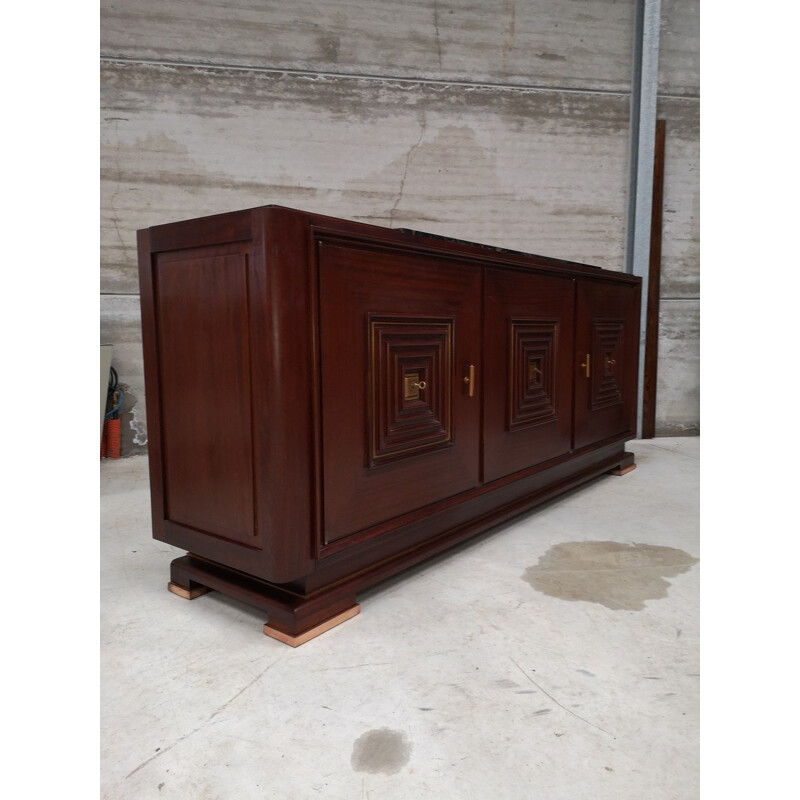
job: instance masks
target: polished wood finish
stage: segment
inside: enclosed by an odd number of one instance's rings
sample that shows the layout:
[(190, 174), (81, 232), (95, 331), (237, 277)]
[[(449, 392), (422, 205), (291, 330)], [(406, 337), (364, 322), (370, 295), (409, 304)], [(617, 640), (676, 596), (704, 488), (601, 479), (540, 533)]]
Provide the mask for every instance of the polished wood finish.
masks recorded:
[[(323, 480), (324, 508), (322, 546), (425, 505), (479, 485), (480, 401), (470, 397), (461, 377), (480, 357), (481, 271), (478, 267), (405, 254), (374, 252), (356, 247), (333, 246), (324, 242), (319, 244)], [(420, 374), (426, 384), (418, 400), (403, 402), (405, 372)], [(385, 409), (393, 418), (380, 419)]]
[[(623, 443), (635, 435), (639, 278), (591, 267), (412, 232), (395, 231), (272, 206), (160, 226), (138, 232), (154, 537), (190, 552), (171, 564), (171, 586), (191, 594), (205, 586), (261, 608), (267, 614), (269, 628), (294, 641), (354, 608), (359, 591), (592, 478), (633, 462)], [(589, 353), (596, 370), (587, 378), (580, 362)]]
[(572, 388), (575, 285), (570, 278), (541, 276), (532, 281), (530, 274), (500, 269), (487, 269), (485, 294), (484, 411), (484, 480), (490, 481), (567, 453), (571, 450), (572, 418)]
[(660, 298), (662, 233), (663, 223), (663, 205), (666, 127), (666, 120), (657, 120), (656, 124), (654, 152), (654, 169), (647, 302), (645, 349), (642, 396), (642, 438), (655, 438), (657, 385), (658, 345)]
[(156, 254), (155, 263), (155, 290), (159, 306), (157, 322), (159, 340), (162, 424), (165, 435), (163, 444), (165, 513), (168, 519), (184, 526), (200, 529), (225, 539), (253, 546), (259, 545), (255, 525), (253, 442), (250, 376), (252, 372), (248, 307), (248, 279), (250, 247), (244, 243)]
[(584, 281), (577, 284), (575, 351), (576, 349), (573, 448), (579, 449), (595, 442), (618, 436), (634, 438), (636, 429), (636, 398), (638, 366), (640, 284), (619, 284)]

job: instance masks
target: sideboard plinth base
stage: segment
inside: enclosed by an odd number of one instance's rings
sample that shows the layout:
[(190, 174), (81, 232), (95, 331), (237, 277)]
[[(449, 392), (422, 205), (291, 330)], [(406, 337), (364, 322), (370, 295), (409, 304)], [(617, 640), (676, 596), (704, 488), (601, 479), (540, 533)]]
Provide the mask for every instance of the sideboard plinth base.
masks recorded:
[(357, 604), (354, 586), (340, 585), (306, 595), (300, 594), (284, 586), (274, 584), (189, 553), (174, 560), (170, 568), (170, 591), (189, 599), (212, 590), (257, 608), (266, 614), (268, 619), (263, 628), (265, 634), (287, 644), (296, 647), (327, 631), (359, 613), (361, 607)]
[[(361, 561), (334, 560), (320, 564), (317, 570), (290, 583), (278, 584), (190, 552), (171, 561), (169, 590), (190, 600), (212, 590), (257, 608), (266, 615), (263, 633), (294, 648), (359, 614), (358, 593), (473, 536), (484, 532), (532, 508), (603, 474), (624, 474), (635, 467), (633, 454), (625, 451), (623, 442), (613, 442), (607, 446), (589, 451), (556, 464), (548, 470), (498, 485), (499, 500), (487, 493), (478, 493), (452, 508), (444, 508), (435, 516), (440, 526), (415, 540), (408, 537), (382, 558), (361, 556)], [(405, 528), (414, 532), (413, 523)]]

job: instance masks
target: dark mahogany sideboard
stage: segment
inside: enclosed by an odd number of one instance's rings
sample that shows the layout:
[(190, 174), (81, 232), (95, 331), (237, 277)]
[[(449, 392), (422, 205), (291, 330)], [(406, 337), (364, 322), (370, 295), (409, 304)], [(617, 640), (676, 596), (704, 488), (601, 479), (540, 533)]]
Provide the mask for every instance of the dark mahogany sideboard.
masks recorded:
[(392, 230), (274, 206), (266, 206), (139, 230), (138, 241), (154, 537), (189, 552), (171, 563), (170, 590), (189, 598), (213, 589), (262, 609), (268, 617), (264, 632), (295, 646), (357, 613), (358, 591), (603, 473), (632, 470), (634, 457), (623, 446), (635, 433), (641, 279), (628, 274), (410, 231)]

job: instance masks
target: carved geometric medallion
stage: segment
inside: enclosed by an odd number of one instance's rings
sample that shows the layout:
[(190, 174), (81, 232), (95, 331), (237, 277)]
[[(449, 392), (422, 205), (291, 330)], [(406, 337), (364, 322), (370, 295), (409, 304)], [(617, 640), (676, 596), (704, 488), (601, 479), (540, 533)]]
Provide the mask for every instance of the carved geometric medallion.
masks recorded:
[(593, 366), (591, 390), (591, 410), (596, 410), (622, 403), (622, 392), (619, 380), (623, 373), (623, 363), (624, 345), (623, 341), (624, 325), (623, 320), (592, 320), (592, 340)]
[(367, 461), (370, 466), (376, 466), (410, 456), (449, 446), (452, 440), (452, 397), (453, 319), (377, 315), (371, 314), (369, 318), (369, 428)]
[(556, 420), (555, 405), (555, 379), (558, 320), (511, 319), (510, 323), (509, 406), (508, 429), (512, 431)]

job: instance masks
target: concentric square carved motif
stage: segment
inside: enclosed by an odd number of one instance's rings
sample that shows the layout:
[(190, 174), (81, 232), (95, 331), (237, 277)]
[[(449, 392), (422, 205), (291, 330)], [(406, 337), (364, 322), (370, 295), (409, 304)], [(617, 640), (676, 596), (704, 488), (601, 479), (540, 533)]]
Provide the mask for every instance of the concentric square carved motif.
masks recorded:
[(624, 324), (622, 320), (594, 320), (592, 324), (592, 353), (594, 354), (593, 365), (591, 401), (591, 409), (596, 410), (622, 403), (622, 391), (619, 381), (623, 371), (623, 357), (624, 349), (623, 342)]
[(558, 325), (558, 320), (511, 319), (510, 324), (509, 405), (508, 428), (514, 430), (557, 420), (555, 410), (555, 377)]
[(428, 318), (369, 315), (369, 409), (368, 464), (374, 466), (448, 446), (452, 440), (453, 318)]

